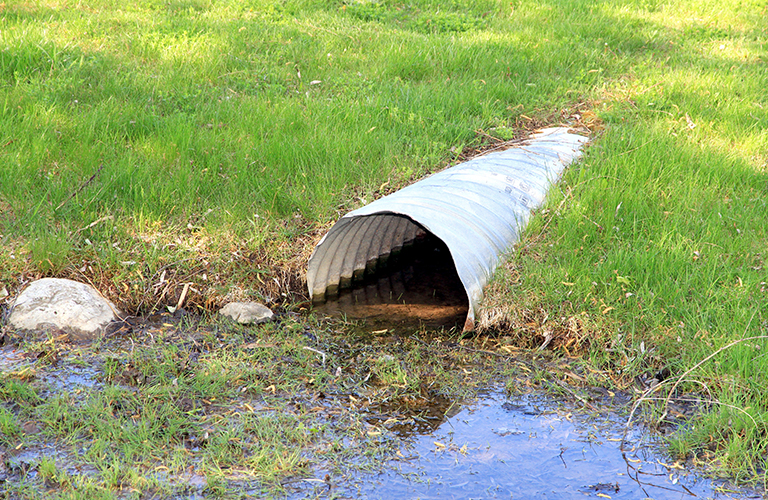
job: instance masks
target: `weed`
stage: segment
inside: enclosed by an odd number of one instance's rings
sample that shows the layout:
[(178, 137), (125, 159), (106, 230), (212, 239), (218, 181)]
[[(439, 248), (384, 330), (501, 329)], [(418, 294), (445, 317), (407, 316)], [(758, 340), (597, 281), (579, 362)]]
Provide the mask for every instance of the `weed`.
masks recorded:
[(5, 444), (8, 445), (18, 437), (21, 433), (21, 429), (19, 425), (17, 417), (10, 411), (3, 407), (0, 407), (0, 437)]

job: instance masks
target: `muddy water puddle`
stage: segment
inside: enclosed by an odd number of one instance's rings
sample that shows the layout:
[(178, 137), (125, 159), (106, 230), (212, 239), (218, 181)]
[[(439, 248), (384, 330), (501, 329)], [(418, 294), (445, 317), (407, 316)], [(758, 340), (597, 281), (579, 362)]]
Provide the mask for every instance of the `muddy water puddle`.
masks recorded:
[(26, 366), (31, 366), (32, 363), (28, 362), (23, 353), (17, 350), (9, 348), (0, 348), (0, 369), (6, 371), (10, 369), (15, 369), (22, 368)]
[(40, 368), (41, 359), (46, 357), (46, 353), (39, 353), (35, 355), (9, 348), (0, 349), (0, 373), (14, 373), (17, 378), (37, 378), (42, 380), (47, 390), (42, 391), (41, 395), (45, 396), (48, 392), (52, 393), (65, 392), (72, 395), (76, 395), (84, 391), (98, 387), (102, 385), (98, 378), (97, 370), (90, 363), (84, 362), (74, 363), (70, 362), (60, 363), (54, 360), (47, 360), (44, 368)]
[(559, 499), (605, 498), (622, 499), (744, 499), (763, 498), (761, 493), (736, 488), (724, 482), (708, 479), (665, 454), (660, 437), (639, 425), (632, 426), (622, 446), (626, 417), (620, 416), (621, 406), (607, 407), (597, 415), (590, 415), (568, 403), (547, 396), (531, 394), (509, 399), (498, 393), (489, 395), (456, 411), (433, 431), (405, 439), (398, 455), (382, 472), (373, 474), (350, 474), (337, 481), (324, 482), (319, 479), (305, 479), (303, 484), (296, 484), (291, 498), (326, 497), (334, 498), (475, 499), (493, 498), (516, 499), (550, 498)]

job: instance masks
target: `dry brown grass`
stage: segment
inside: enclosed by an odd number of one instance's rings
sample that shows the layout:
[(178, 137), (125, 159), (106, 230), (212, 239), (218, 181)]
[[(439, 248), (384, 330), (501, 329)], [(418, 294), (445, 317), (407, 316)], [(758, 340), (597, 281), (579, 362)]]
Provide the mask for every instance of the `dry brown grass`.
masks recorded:
[(521, 299), (518, 293), (510, 297), (510, 289), (521, 285), (519, 273), (513, 262), (508, 262), (501, 271), (502, 276), (494, 281), (486, 288), (483, 306), (478, 316), (477, 329), (480, 333), (507, 337), (515, 345), (523, 348), (560, 350), (568, 354), (584, 353), (588, 350), (595, 335), (586, 317), (582, 314), (577, 314), (569, 301), (564, 300), (554, 308), (545, 306), (534, 296), (528, 295)]
[(304, 227), (300, 235), (291, 239), (278, 239), (267, 241), (254, 247), (245, 241), (233, 241), (225, 248), (215, 248), (208, 242), (185, 252), (183, 257), (170, 253), (159, 261), (157, 268), (151, 273), (146, 271), (146, 266), (132, 264), (129, 269), (108, 266), (86, 253), (56, 273), (44, 273), (34, 267), (23, 253), (19, 252), (17, 268), (22, 268), (5, 280), (10, 300), (31, 282), (44, 277), (64, 278), (90, 284), (111, 301), (126, 315), (144, 315), (162, 311), (169, 307), (181, 307), (188, 311), (203, 314), (213, 312), (228, 302), (254, 300), (265, 302), (271, 307), (292, 307), (308, 300), (306, 288), (306, 263), (314, 247), (324, 233), (325, 227)]

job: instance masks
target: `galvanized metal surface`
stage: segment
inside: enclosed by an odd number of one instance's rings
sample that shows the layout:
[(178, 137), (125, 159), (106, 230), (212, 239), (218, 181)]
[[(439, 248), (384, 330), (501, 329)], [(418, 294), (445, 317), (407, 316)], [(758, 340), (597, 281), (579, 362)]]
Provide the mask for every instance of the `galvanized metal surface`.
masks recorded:
[(322, 301), (381, 267), (388, 257), (413, 244), (429, 232), (443, 241), (450, 251), (456, 270), (466, 292), (470, 307), (464, 329), (471, 329), (483, 295), (483, 290), (503, 256), (511, 250), (530, 217), (531, 211), (542, 203), (551, 184), (555, 182), (565, 167), (581, 155), (581, 149), (589, 138), (570, 132), (566, 127), (543, 129), (516, 147), (483, 155), (430, 176), (401, 190), (347, 214), (335, 224), (318, 245), (309, 260), (307, 276), (309, 292), (315, 302)]

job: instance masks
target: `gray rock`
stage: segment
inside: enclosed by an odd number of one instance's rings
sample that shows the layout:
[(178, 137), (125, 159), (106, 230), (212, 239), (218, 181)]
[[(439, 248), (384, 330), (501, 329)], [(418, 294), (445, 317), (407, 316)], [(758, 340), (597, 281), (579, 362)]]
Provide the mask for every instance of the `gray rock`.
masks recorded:
[(61, 330), (69, 334), (77, 340), (85, 340), (102, 334), (110, 323), (116, 320), (119, 312), (112, 302), (106, 299), (95, 289), (89, 285), (65, 279), (45, 278), (33, 282), (17, 297), (11, 307), (11, 312), (8, 319), (10, 326), (16, 329), (30, 331)]
[(272, 320), (275, 314), (268, 308), (262, 304), (255, 302), (232, 302), (225, 305), (219, 312), (221, 314), (241, 324), (261, 324)]

